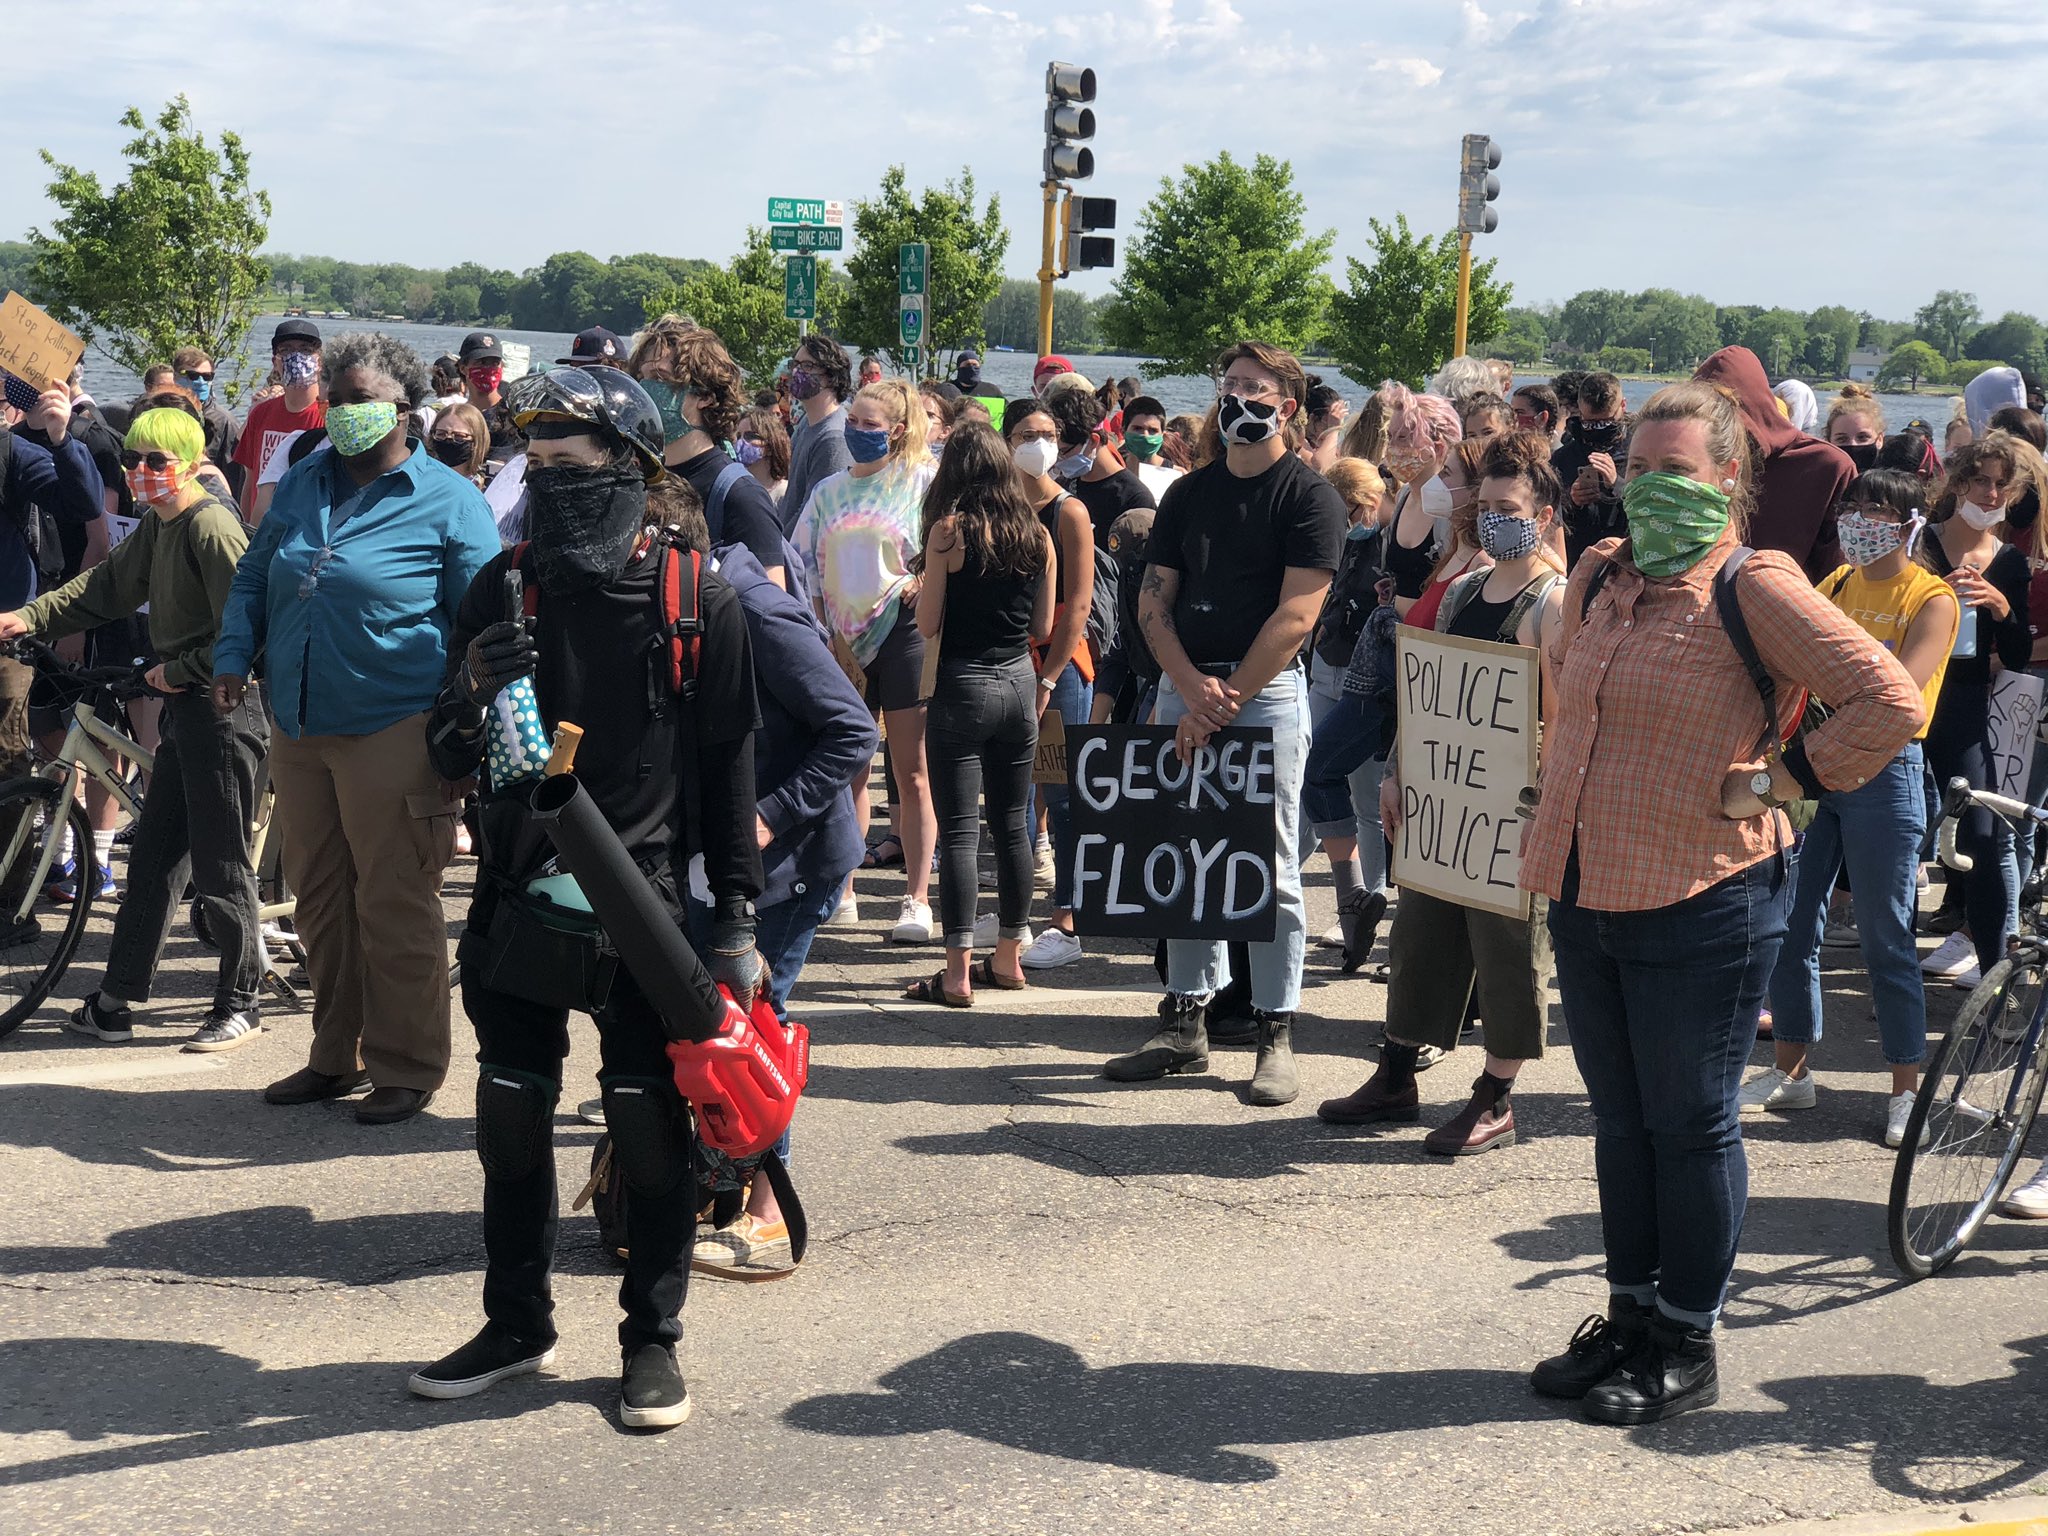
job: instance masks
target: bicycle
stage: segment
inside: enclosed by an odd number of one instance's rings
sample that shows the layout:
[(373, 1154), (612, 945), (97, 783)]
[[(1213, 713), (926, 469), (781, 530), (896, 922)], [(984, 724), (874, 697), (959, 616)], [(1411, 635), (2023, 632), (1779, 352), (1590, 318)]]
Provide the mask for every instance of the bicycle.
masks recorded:
[[(153, 695), (138, 664), (85, 668), (69, 663), (44, 643), (23, 635), (12, 642), (18, 654), (31, 660), (41, 677), (76, 697), (62, 746), (38, 771), (0, 785), (0, 1006), (0, 1041), (10, 1036), (50, 996), (74, 957), (89, 919), (96, 888), (90, 878), (78, 881), (78, 894), (55, 935), (46, 935), (35, 905), (58, 862), (67, 829), (80, 864), (91, 862), (91, 829), (75, 793), (82, 776), (96, 780), (132, 819), (141, 813), (134, 787), (116, 766), (123, 759), (145, 773), (154, 766), (154, 755), (101, 716), (104, 705)], [(263, 944), (264, 980), (294, 1006), (305, 1006), (300, 994)], [(271, 923), (293, 915), (296, 903), (290, 896), (259, 906), (259, 922)], [(270, 821), (260, 817), (252, 856), (260, 861)], [(286, 945), (303, 964), (296, 937)]]
[[(1991, 1214), (2025, 1153), (2048, 1079), (2048, 932), (2039, 909), (2022, 912), (2022, 930), (2006, 956), (1984, 975), (1954, 1020), (1923, 1074), (1897, 1158), (1888, 1203), (1888, 1237), (1894, 1259), (1909, 1279), (1927, 1278), (1953, 1261), (1971, 1241)], [(2021, 825), (2048, 825), (2048, 811), (1954, 780), (1944, 795), (1938, 847), (1942, 864), (1961, 874), (1974, 862), (1955, 847), (1957, 817), (1974, 805)]]

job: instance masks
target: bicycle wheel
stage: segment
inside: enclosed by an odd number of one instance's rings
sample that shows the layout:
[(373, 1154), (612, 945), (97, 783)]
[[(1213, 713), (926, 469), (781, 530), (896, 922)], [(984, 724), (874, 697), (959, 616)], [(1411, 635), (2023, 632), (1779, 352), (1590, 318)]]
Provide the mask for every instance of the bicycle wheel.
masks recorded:
[(82, 806), (55, 781), (30, 776), (0, 785), (0, 1041), (11, 1035), (49, 995), (74, 956), (89, 917), (94, 890), (91, 879), (80, 879), (77, 899), (61, 914), (31, 912), (18, 924), (15, 914), (24, 894), (37, 898), (36, 877), (55, 821), (68, 821), (76, 854), (88, 862), (94, 843)]
[(1974, 1236), (1992, 1210), (2022, 1153), (2048, 1078), (2039, 1044), (2048, 997), (2048, 966), (2042, 950), (2028, 947), (1998, 963), (1971, 994), (1926, 1069), (1896, 1162), (1888, 1209), (1888, 1236), (1895, 1261), (1909, 1278), (1925, 1278), (1952, 1261)]

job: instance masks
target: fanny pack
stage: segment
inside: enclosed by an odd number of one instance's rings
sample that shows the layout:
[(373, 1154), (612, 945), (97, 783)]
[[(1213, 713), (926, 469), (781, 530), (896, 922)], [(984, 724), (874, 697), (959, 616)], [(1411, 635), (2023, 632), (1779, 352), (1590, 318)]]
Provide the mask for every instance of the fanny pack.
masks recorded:
[(485, 869), (482, 876), (494, 898), (481, 926), (473, 919), (458, 945), (459, 964), (483, 986), (543, 1007), (595, 1014), (608, 1003), (620, 962), (596, 917), (587, 910), (550, 899), (540, 880), (525, 887)]

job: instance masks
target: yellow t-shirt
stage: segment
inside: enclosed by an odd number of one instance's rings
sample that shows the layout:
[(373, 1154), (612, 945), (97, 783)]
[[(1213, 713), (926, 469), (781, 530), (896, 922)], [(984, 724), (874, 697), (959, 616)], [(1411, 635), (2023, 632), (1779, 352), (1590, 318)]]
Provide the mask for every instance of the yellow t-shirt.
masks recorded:
[[(1820, 588), (1843, 612), (1896, 656), (1925, 603), (1936, 594), (1954, 594), (1946, 581), (1924, 567), (1909, 561), (1898, 575), (1885, 582), (1871, 581), (1860, 568), (1843, 565), (1820, 584)], [(1927, 720), (1931, 721), (1960, 619), (1959, 605), (1941, 648), (1941, 659), (1922, 689)], [(1915, 739), (1925, 739), (1928, 727), (1924, 724)]]

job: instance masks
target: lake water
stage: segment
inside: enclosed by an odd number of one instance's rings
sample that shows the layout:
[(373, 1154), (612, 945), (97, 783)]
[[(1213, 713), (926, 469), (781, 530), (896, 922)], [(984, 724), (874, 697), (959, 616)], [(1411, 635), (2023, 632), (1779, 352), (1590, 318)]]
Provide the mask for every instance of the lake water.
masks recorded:
[[(426, 362), (443, 353), (454, 353), (470, 327), (321, 319), (316, 321), (329, 338), (350, 330), (377, 329), (412, 346)], [(1173, 413), (1205, 411), (1214, 397), (1214, 385), (1207, 376), (1169, 376), (1150, 382), (1147, 389)], [(1918, 416), (1942, 429), (1953, 409), (1948, 397), (1916, 395), (1881, 395), (1888, 431), (1896, 431)], [(97, 398), (123, 403), (139, 390), (139, 379), (88, 348), (84, 365), (87, 387)], [(984, 354), (984, 377), (1013, 399), (1029, 393), (1034, 358), (1026, 353), (997, 351)], [(501, 342), (527, 345), (536, 361), (545, 362), (567, 355), (572, 337), (566, 333), (495, 330)], [(1141, 374), (1142, 359), (1109, 355), (1074, 357), (1075, 365), (1093, 381)], [(1624, 381), (1624, 395), (1631, 409), (1641, 404), (1660, 386), (1655, 381)], [(1357, 407), (1369, 391), (1333, 371), (1324, 375)], [(262, 315), (253, 326), (254, 337), (266, 338), (280, 317)], [(1547, 381), (1546, 375), (1518, 376), (1517, 383)]]

